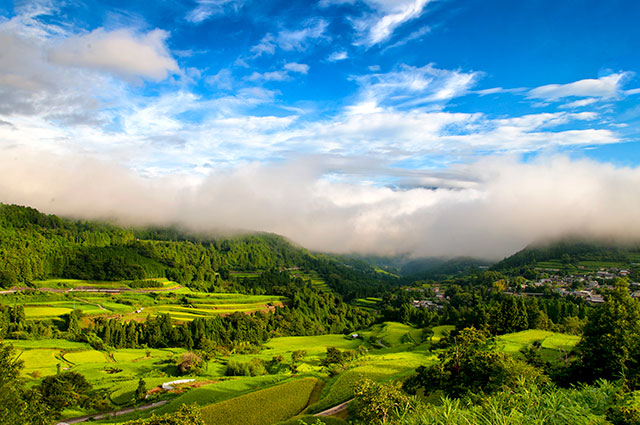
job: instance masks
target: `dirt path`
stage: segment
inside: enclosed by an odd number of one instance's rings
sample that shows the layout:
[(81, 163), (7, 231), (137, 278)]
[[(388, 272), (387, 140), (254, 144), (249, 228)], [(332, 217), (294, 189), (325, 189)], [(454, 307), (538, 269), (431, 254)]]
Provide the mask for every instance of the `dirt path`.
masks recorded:
[(73, 299), (80, 301), (87, 304), (96, 306), (100, 308), (100, 310), (107, 311), (101, 304), (95, 304), (83, 299), (78, 297), (74, 297)]
[(85, 416), (67, 419), (56, 423), (56, 425), (68, 425), (75, 424), (87, 421), (91, 419), (96, 420), (103, 419), (109, 416), (118, 416), (133, 412), (135, 411), (144, 410), (155, 408), (166, 404), (168, 400), (163, 400), (161, 401), (140, 406), (136, 408), (130, 408), (98, 414), (88, 415)]
[(346, 410), (348, 403), (349, 403), (354, 399), (352, 399), (345, 402), (328, 409), (318, 413), (314, 414), (314, 416), (330, 416), (341, 412), (345, 410)]

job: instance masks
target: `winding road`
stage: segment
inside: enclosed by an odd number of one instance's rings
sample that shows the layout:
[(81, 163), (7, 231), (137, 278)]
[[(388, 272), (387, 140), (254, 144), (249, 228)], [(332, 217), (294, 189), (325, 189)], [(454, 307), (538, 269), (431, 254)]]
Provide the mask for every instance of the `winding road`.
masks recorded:
[(330, 416), (341, 412), (345, 410), (346, 410), (347, 406), (353, 399), (352, 399), (345, 402), (328, 409), (318, 413), (314, 414), (314, 416)]
[(144, 405), (133, 408), (129, 408), (120, 410), (102, 413), (67, 419), (56, 423), (56, 425), (70, 425), (79, 423), (84, 422), (91, 419), (96, 420), (103, 419), (109, 416), (118, 416), (133, 412), (139, 410), (145, 410), (158, 407), (166, 404), (168, 400), (160, 401)]

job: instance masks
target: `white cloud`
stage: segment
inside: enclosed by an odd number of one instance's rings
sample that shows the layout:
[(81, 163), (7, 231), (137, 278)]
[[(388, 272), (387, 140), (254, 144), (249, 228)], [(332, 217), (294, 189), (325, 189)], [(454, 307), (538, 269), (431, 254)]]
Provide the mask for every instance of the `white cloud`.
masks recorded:
[(284, 65), (284, 69), (293, 72), (303, 74), (307, 74), (309, 70), (309, 65), (305, 64), (298, 63), (292, 62), (293, 63), (288, 63)]
[(308, 49), (311, 44), (315, 43), (319, 40), (329, 38), (325, 34), (328, 25), (327, 21), (320, 19), (313, 19), (304, 22), (300, 28), (293, 30), (285, 29), (278, 32), (275, 36), (271, 33), (267, 33), (260, 41), (259, 43), (250, 48), (252, 55), (249, 59), (254, 59), (263, 55), (271, 55), (275, 54), (277, 48), (287, 51), (295, 50), (300, 51)]
[(309, 43), (314, 40), (321, 38), (324, 34), (328, 25), (327, 21), (320, 19), (314, 19), (304, 24), (301, 29), (293, 30), (285, 30), (278, 32), (277, 41), (278, 46), (284, 50), (301, 50), (306, 49)]
[[(353, 26), (358, 32), (361, 38), (358, 44), (364, 44), (368, 46), (372, 46), (390, 39), (396, 29), (408, 21), (415, 19), (422, 15), (424, 9), (431, 0), (360, 0), (360, 2), (365, 4), (370, 10), (361, 17), (351, 19)], [(410, 41), (421, 37), (430, 31), (428, 27), (423, 27), (391, 47), (396, 47)], [(341, 4), (353, 4), (357, 2), (356, 0), (323, 0), (319, 3), (322, 8)]]
[[(362, 36), (362, 43), (368, 46), (372, 46), (385, 41), (389, 39), (397, 28), (403, 24), (418, 17), (423, 13), (424, 9), (431, 0), (362, 0), (374, 11), (361, 18), (353, 19), (353, 24), (356, 29)], [(416, 35), (417, 38), (422, 35)]]
[(414, 40), (420, 39), (425, 35), (431, 32), (431, 28), (428, 26), (424, 26), (413, 32), (404, 38), (389, 46), (384, 50), (394, 48), (402, 46)]
[(495, 88), (491, 88), (479, 90), (475, 90), (474, 93), (479, 94), (477, 95), (484, 96), (493, 94), (512, 93), (520, 93), (528, 90), (525, 88), (515, 88), (507, 89), (500, 87), (493, 87)]
[(254, 72), (246, 78), (250, 81), (283, 81), (289, 79), (289, 74), (284, 71), (273, 71), (269, 72), (262, 73)]
[(303, 158), (270, 166), (251, 163), (214, 173), (208, 178), (192, 180), (181, 174), (145, 179), (126, 169), (81, 155), (64, 157), (17, 150), (0, 156), (0, 198), (7, 202), (31, 205), (46, 212), (86, 218), (117, 219), (125, 223), (178, 223), (201, 230), (218, 231), (243, 229), (275, 232), (286, 236), (308, 248), (322, 251), (388, 254), (409, 253), (416, 255), (469, 255), (499, 259), (538, 239), (556, 237), (570, 233), (599, 237), (640, 238), (637, 216), (640, 200), (635, 194), (640, 183), (640, 168), (625, 168), (584, 160), (571, 160), (565, 157), (543, 157), (531, 163), (522, 163), (515, 158), (485, 158), (471, 164), (454, 166), (440, 176), (445, 182), (449, 173), (464, 179), (467, 184), (433, 189), (417, 188), (398, 190), (373, 185), (331, 181), (322, 176), (335, 165), (329, 158)]
[(232, 90), (234, 83), (234, 79), (232, 74), (230, 70), (225, 68), (220, 70), (219, 72), (213, 75), (209, 76), (205, 78), (205, 82), (210, 85), (226, 90)]
[(255, 71), (245, 79), (251, 81), (286, 81), (291, 79), (290, 73), (295, 73), (304, 75), (308, 73), (309, 65), (292, 62), (284, 64), (283, 70), (272, 71), (261, 73)]
[(60, 65), (92, 68), (97, 70), (110, 72), (127, 77), (140, 77), (156, 81), (164, 80), (169, 74), (178, 72), (179, 68), (176, 62), (172, 57), (165, 43), (168, 33), (157, 29), (144, 34), (137, 34), (129, 29), (120, 29), (108, 32), (100, 28), (88, 34), (71, 36), (67, 38), (51, 51), (50, 58), (52, 62)]
[(197, 6), (187, 14), (186, 19), (191, 22), (198, 24), (208, 19), (213, 16), (223, 14), (230, 10), (237, 12), (244, 4), (244, 0), (197, 0)]
[(571, 102), (565, 104), (560, 106), (560, 108), (567, 109), (572, 109), (579, 108), (594, 104), (594, 103), (598, 102), (598, 99), (594, 98), (585, 98), (587, 99), (582, 99)]
[(264, 54), (275, 54), (276, 45), (274, 36), (270, 33), (267, 33), (261, 40), (261, 41), (250, 49), (254, 56), (254, 58), (258, 57)]
[(122, 83), (103, 73), (71, 67), (64, 67), (50, 61), (48, 55), (55, 41), (66, 35), (60, 27), (50, 26), (19, 16), (7, 21), (0, 22), (0, 43), (3, 47), (0, 59), (0, 115), (13, 116), (38, 116), (42, 118), (54, 119), (66, 124), (92, 123), (97, 124), (108, 117), (99, 109), (106, 101), (115, 106), (121, 102), (125, 89)]
[(477, 72), (468, 72), (445, 70), (436, 68), (431, 64), (421, 67), (414, 67), (406, 65), (402, 65), (399, 70), (390, 72), (365, 75), (355, 78), (361, 85), (361, 97), (367, 101), (374, 101), (380, 104), (399, 106), (412, 107), (427, 103), (446, 102), (453, 98), (465, 95), (474, 84), (481, 74)]
[(329, 62), (334, 62), (344, 60), (348, 58), (348, 55), (346, 51), (336, 51), (331, 54), (328, 58)]
[(621, 87), (633, 74), (629, 72), (622, 72), (595, 79), (585, 79), (566, 84), (551, 84), (538, 87), (532, 89), (527, 93), (527, 97), (535, 99), (542, 99), (548, 101), (557, 101), (564, 98), (571, 97), (584, 97), (606, 99), (610, 99), (618, 97), (621, 93)]

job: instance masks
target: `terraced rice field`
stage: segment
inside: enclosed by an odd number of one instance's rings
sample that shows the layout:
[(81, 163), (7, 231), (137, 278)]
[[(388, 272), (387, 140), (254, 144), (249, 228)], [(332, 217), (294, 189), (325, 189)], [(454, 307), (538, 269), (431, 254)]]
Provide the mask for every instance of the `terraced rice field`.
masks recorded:
[(66, 307), (42, 306), (27, 306), (23, 309), (25, 310), (25, 314), (28, 319), (32, 318), (37, 319), (50, 318), (62, 316), (69, 313), (74, 309)]
[(357, 299), (355, 303), (356, 305), (357, 306), (363, 309), (371, 311), (376, 309), (382, 300), (381, 298), (370, 297), (366, 298)]
[(83, 351), (76, 351), (65, 353), (62, 357), (64, 360), (71, 364), (101, 363), (104, 363), (109, 361), (105, 354), (105, 353), (93, 350), (87, 350)]
[(311, 394), (317, 383), (315, 378), (305, 378), (262, 390), (204, 407), (201, 411), (203, 419), (207, 425), (268, 425), (285, 420), (297, 414), (305, 408), (308, 403)]
[(327, 285), (324, 279), (315, 271), (293, 270), (289, 270), (290, 274), (293, 278), (298, 277), (306, 281), (310, 281), (312, 286), (323, 291), (330, 292), (331, 288)]
[(500, 350), (510, 354), (517, 354), (521, 349), (530, 345), (537, 341), (541, 342), (541, 354), (544, 359), (549, 361), (553, 361), (563, 356), (563, 353), (571, 351), (579, 341), (580, 337), (576, 336), (541, 330), (527, 330), (525, 331), (503, 335), (496, 338), (497, 346)]
[(373, 326), (370, 330), (361, 332), (361, 335), (366, 339), (372, 339), (377, 340), (384, 346), (388, 347), (397, 346), (403, 344), (415, 344), (420, 342), (421, 334), (421, 330), (408, 325), (406, 325), (394, 322), (385, 322), (385, 323)]
[(423, 351), (414, 351), (412, 352), (403, 352), (372, 356), (367, 357), (358, 361), (359, 365), (351, 368), (342, 373), (328, 383), (323, 392), (323, 396), (320, 402), (313, 406), (311, 412), (319, 412), (352, 398), (354, 385), (359, 381), (366, 378), (379, 382), (383, 382), (404, 377), (412, 373), (419, 366), (432, 364), (437, 361), (437, 356), (428, 354)]
[(437, 342), (447, 333), (452, 331), (455, 327), (456, 326), (450, 325), (440, 325), (442, 326), (437, 326), (432, 329), (434, 333), (431, 339), (432, 342)]
[(45, 376), (55, 374), (57, 371), (57, 365), (60, 364), (66, 367), (66, 365), (60, 356), (61, 351), (57, 349), (36, 349), (34, 350), (23, 350), (19, 357), (24, 363), (24, 368), (21, 372), (25, 375), (37, 374), (41, 376)]

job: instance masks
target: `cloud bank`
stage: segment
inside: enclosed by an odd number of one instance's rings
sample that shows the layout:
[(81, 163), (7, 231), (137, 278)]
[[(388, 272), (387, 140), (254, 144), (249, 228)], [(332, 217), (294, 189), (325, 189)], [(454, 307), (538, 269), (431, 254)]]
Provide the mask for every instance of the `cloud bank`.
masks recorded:
[[(176, 174), (150, 180), (118, 166), (78, 156), (71, 158), (16, 149), (0, 158), (0, 198), (4, 202), (30, 205), (47, 212), (76, 217), (110, 219), (129, 224), (158, 224), (177, 223), (197, 230), (212, 231), (245, 229), (279, 233), (313, 250), (344, 253), (353, 252), (383, 254), (409, 253), (416, 256), (467, 255), (495, 259), (505, 256), (540, 238), (561, 236), (568, 233), (627, 239), (640, 238), (637, 215), (640, 205), (637, 189), (640, 185), (640, 168), (622, 168), (587, 160), (572, 160), (562, 156), (547, 157), (525, 164), (515, 157), (487, 157), (470, 164), (450, 167), (446, 172), (407, 176), (404, 190), (367, 184), (355, 184), (328, 178), (328, 171), (341, 159), (329, 157), (302, 157), (275, 165), (252, 163), (195, 180)], [(352, 167), (376, 167), (365, 162)]]

